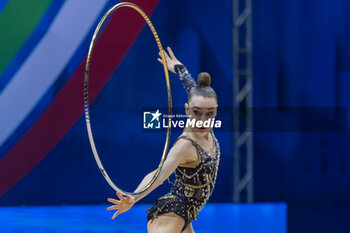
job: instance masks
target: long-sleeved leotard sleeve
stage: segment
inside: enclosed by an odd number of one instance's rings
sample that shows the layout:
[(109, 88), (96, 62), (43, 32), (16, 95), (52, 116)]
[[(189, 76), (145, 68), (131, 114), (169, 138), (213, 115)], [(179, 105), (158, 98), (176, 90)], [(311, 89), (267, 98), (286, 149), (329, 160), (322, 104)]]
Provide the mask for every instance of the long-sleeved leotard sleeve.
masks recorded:
[[(179, 79), (181, 80), (182, 84), (185, 89), (187, 93), (194, 87), (198, 85), (197, 84), (190, 74), (185, 66), (181, 64), (177, 64), (179, 65), (175, 65), (174, 68), (175, 72), (179, 75)], [(175, 183), (171, 182), (169, 178), (167, 179), (170, 184), (174, 184)]]
[(190, 74), (185, 66), (181, 64), (182, 65), (175, 65), (174, 69), (179, 76), (180, 81), (181, 79), (182, 84), (186, 91), (187, 92), (189, 92), (193, 87), (197, 86), (196, 82), (195, 81)]

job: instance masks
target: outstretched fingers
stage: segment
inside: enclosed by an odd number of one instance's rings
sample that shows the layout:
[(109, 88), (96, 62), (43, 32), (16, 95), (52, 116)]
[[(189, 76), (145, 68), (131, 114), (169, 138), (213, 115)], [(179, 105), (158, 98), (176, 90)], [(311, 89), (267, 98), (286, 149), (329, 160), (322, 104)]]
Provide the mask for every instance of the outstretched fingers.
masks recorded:
[[(167, 53), (163, 50), (165, 57), (166, 62), (168, 63), (172, 60), (171, 59)], [(163, 60), (161, 56), (161, 52), (158, 53), (160, 57), (157, 59), (163, 66)]]
[(115, 205), (108, 207), (107, 210), (112, 210), (119, 209), (119, 205)]
[[(171, 60), (171, 58), (167, 53), (165, 50), (163, 50), (165, 58), (167, 61)], [(162, 58), (161, 53), (162, 52), (157, 53), (159, 54), (160, 58)]]
[(119, 210), (115, 212), (115, 213), (112, 217), (112, 219), (114, 219), (120, 214)]
[(171, 58), (171, 59), (176, 60), (177, 60), (173, 52), (170, 47), (167, 47), (168, 52)]
[(121, 201), (115, 199), (109, 198), (108, 197), (107, 201), (112, 203), (115, 204), (120, 204)]
[(119, 200), (125, 199), (122, 194), (121, 194), (118, 192), (116, 192), (117, 196), (121, 199)]

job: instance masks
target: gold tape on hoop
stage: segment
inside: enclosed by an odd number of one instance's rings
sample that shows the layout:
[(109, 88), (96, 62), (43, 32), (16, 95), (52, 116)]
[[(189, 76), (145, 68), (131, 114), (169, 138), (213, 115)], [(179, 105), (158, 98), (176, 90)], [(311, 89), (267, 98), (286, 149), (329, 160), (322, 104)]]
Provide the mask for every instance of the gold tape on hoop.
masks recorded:
[(155, 181), (159, 175), (164, 163), (168, 149), (169, 145), (171, 126), (171, 117), (168, 118), (168, 124), (169, 126), (167, 130), (165, 145), (163, 151), (160, 163), (154, 175), (149, 183), (141, 190), (137, 192), (128, 192), (121, 189), (116, 186), (113, 182), (108, 175), (101, 162), (95, 145), (91, 128), (89, 112), (88, 86), (91, 57), (97, 36), (104, 22), (109, 15), (119, 8), (126, 7), (131, 8), (135, 10), (143, 17), (150, 28), (153, 34), (159, 49), (163, 63), (163, 65), (166, 81), (167, 86), (168, 102), (168, 115), (171, 116), (172, 114), (172, 99), (169, 79), (169, 75), (168, 71), (165, 57), (163, 49), (161, 43), (154, 27), (150, 20), (144, 12), (136, 5), (132, 3), (126, 2), (122, 2), (124, 3), (119, 3), (110, 8), (104, 15), (96, 28), (91, 41), (88, 53), (86, 65), (85, 69), (84, 82), (84, 107), (86, 122), (87, 129), (90, 143), (92, 151), (98, 166), (101, 172), (108, 183), (114, 190), (121, 193), (125, 195), (129, 195), (133, 196), (138, 195), (148, 190)]

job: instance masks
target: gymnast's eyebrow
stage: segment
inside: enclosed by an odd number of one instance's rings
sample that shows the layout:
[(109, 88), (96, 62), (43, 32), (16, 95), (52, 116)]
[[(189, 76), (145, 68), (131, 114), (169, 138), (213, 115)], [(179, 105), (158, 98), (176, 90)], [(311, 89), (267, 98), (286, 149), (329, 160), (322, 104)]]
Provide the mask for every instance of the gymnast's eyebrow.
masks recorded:
[[(202, 108), (195, 106), (194, 105), (193, 110), (195, 108), (202, 109)], [(215, 109), (215, 107), (210, 107), (212, 108), (207, 108), (208, 110), (213, 109)]]

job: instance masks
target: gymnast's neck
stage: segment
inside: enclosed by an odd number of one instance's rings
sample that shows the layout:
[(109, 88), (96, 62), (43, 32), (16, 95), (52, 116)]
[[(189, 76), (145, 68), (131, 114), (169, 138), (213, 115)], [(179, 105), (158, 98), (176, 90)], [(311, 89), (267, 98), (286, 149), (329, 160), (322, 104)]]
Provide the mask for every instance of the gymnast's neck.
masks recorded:
[(186, 128), (188, 127), (184, 128), (183, 133), (183, 134), (187, 136), (192, 136), (190, 137), (196, 139), (200, 140), (203, 139), (207, 140), (209, 139), (210, 131), (208, 132), (204, 132), (196, 133), (198, 132), (193, 132), (193, 129), (191, 128)]

